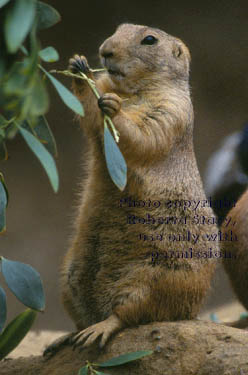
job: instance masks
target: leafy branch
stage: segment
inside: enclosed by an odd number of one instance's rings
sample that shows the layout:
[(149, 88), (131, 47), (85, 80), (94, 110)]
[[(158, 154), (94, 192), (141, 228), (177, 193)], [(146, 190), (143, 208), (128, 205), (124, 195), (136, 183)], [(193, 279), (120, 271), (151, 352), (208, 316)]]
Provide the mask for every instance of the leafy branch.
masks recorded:
[[(116, 185), (121, 191), (125, 188), (127, 181), (127, 166), (124, 158), (117, 144), (119, 142), (120, 134), (116, 129), (111, 119), (108, 115), (104, 114), (103, 116), (104, 130), (104, 149), (106, 162), (109, 174), (111, 178)], [(85, 80), (91, 88), (97, 99), (99, 99), (100, 95), (97, 90), (94, 80), (87, 77), (87, 75), (82, 72), (75, 74), (67, 70), (62, 71), (52, 70), (51, 73), (57, 73), (72, 77), (73, 78)], [(109, 130), (109, 125), (111, 128), (113, 133), (113, 137)], [(103, 69), (97, 69), (95, 70), (90, 70), (93, 72), (98, 71)]]
[[(42, 76), (45, 73), (66, 105), (79, 115), (84, 116), (83, 106), (75, 96), (61, 83), (55, 78), (51, 76), (41, 64), (41, 62), (50, 63), (59, 60), (59, 55), (55, 48), (49, 46), (42, 49), (36, 34), (41, 30), (52, 26), (60, 21), (60, 15), (53, 7), (41, 1), (33, 0), (0, 0), (0, 43), (1, 47), (0, 54), (0, 161), (9, 159), (6, 143), (20, 133), (26, 143), (41, 163), (47, 174), (54, 191), (57, 192), (59, 187), (59, 178), (54, 157), (57, 157), (57, 146), (51, 130), (45, 117), (49, 104), (49, 100), (44, 80)], [(0, 233), (6, 229), (6, 216), (5, 212), (7, 204), (6, 196), (8, 194), (4, 176), (0, 173)]]
[[(96, 87), (94, 80), (91, 79), (87, 77), (87, 75), (81, 72), (80, 72), (77, 74), (75, 74), (67, 70), (61, 71), (55, 70), (51, 70), (51, 73), (57, 73), (74, 78), (85, 80), (86, 80), (96, 97), (98, 99), (100, 99), (100, 95), (97, 90)], [(106, 121), (111, 127), (113, 132), (115, 141), (118, 143), (120, 134), (119, 133), (116, 129), (111, 119), (108, 115), (104, 114), (104, 122)], [(96, 72), (103, 71), (106, 69), (91, 69), (91, 72)]]
[[(83, 106), (73, 94), (42, 67), (40, 62), (51, 63), (59, 59), (59, 53), (51, 46), (41, 49), (37, 34), (42, 29), (50, 27), (60, 21), (60, 15), (54, 8), (47, 4), (37, 0), (0, 0), (0, 139), (0, 161), (5, 161), (9, 158), (6, 143), (11, 140), (19, 133), (45, 169), (54, 191), (58, 192), (59, 182), (58, 173), (54, 159), (57, 155), (57, 146), (51, 130), (44, 116), (48, 110), (49, 100), (45, 83), (40, 71), (45, 73), (52, 83), (62, 99), (72, 110), (83, 117)], [(26, 334), (32, 325), (36, 316), (36, 311), (44, 311), (45, 301), (43, 286), (39, 273), (30, 266), (26, 264), (6, 259), (0, 256), (0, 269), (8, 287), (21, 302), (30, 308), (20, 314), (4, 328), (7, 317), (7, 310), (6, 295), (4, 290), (0, 285), (0, 360), (16, 347)], [(8, 192), (3, 174), (0, 172), (0, 233), (6, 230), (6, 209), (8, 202)]]
[(87, 360), (86, 366), (83, 367), (79, 370), (78, 375), (108, 375), (107, 373), (100, 372), (95, 369), (94, 367), (98, 367), (102, 368), (119, 366), (144, 357), (153, 354), (153, 350), (148, 350), (146, 351), (141, 351), (126, 353), (117, 357), (112, 358), (109, 360), (105, 362), (101, 363), (91, 363)]

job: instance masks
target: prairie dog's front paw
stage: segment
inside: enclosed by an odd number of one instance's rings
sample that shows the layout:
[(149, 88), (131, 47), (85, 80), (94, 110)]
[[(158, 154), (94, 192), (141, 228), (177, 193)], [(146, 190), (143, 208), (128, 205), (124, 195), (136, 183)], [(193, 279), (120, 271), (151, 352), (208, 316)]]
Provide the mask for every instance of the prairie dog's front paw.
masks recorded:
[(86, 57), (75, 54), (73, 57), (69, 59), (69, 64), (68, 68), (71, 72), (77, 74), (75, 73), (81, 72), (87, 75), (91, 74), (90, 70)]
[(117, 94), (111, 93), (105, 93), (99, 98), (98, 103), (99, 106), (102, 111), (111, 117), (113, 117), (120, 111), (122, 100)]

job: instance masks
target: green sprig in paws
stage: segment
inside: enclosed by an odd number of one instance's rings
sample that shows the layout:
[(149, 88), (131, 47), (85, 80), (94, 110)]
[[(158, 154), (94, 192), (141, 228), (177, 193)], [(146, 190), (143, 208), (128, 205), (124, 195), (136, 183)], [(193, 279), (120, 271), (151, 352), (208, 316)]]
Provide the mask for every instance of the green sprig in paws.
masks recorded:
[[(124, 190), (127, 182), (127, 166), (124, 158), (117, 144), (119, 142), (120, 136), (119, 132), (116, 129), (111, 119), (108, 115), (104, 114), (103, 123), (104, 121), (104, 149), (106, 162), (109, 174), (112, 180), (118, 188), (122, 191)], [(87, 75), (81, 72), (77, 74), (71, 72), (67, 70), (61, 71), (52, 70), (51, 73), (59, 73), (74, 78), (86, 80), (98, 100), (100, 98), (100, 94), (98, 92), (96, 88), (95, 82), (91, 79), (87, 77)], [(95, 70), (90, 70), (93, 72), (100, 71), (106, 69), (97, 69)], [(113, 137), (110, 131), (109, 127), (112, 129)]]

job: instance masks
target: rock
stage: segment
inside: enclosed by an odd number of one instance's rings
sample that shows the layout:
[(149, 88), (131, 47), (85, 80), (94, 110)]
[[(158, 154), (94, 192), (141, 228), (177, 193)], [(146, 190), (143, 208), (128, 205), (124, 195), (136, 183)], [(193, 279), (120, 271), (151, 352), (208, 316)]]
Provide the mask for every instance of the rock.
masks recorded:
[(87, 359), (91, 362), (102, 362), (125, 353), (141, 350), (154, 350), (153, 354), (131, 363), (116, 367), (99, 369), (102, 373), (128, 375), (126, 374), (161, 375), (248, 375), (248, 359), (247, 355), (248, 339), (248, 332), (241, 330), (210, 322), (194, 320), (195, 321), (165, 322), (157, 322), (133, 328), (128, 328), (115, 335), (103, 350), (99, 350), (96, 345), (88, 349), (81, 351), (77, 349), (73, 351), (72, 347), (68, 346), (62, 349), (50, 359), (45, 359), (41, 356), (33, 356), (25, 358), (9, 359), (2, 362), (0, 366), (0, 375), (76, 375), (80, 367), (84, 366)]

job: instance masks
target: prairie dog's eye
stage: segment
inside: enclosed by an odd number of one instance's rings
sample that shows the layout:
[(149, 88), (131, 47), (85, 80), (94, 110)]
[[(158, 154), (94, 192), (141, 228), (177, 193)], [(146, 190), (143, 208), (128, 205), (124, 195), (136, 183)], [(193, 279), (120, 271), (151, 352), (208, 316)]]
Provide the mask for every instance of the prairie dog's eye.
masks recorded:
[(151, 35), (149, 35), (145, 37), (141, 42), (142, 43), (140, 44), (151, 45), (155, 44), (158, 40), (158, 39)]

